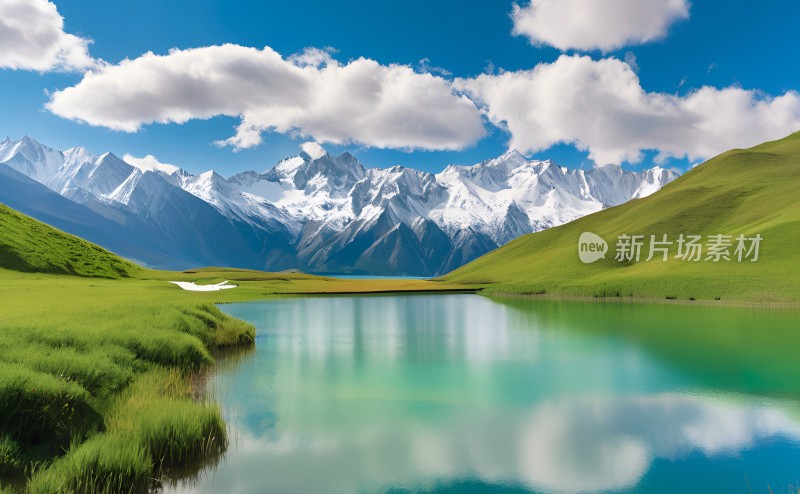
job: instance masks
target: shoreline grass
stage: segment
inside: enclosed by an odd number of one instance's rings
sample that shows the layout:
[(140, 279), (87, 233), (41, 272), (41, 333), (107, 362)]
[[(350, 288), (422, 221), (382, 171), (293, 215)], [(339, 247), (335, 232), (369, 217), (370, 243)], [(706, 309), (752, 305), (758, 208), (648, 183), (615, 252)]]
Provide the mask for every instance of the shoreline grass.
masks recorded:
[[(29, 477), (27, 492), (146, 492), (155, 479), (186, 462), (221, 453), (227, 445), (227, 430), (217, 405), (204, 401), (193, 384), (198, 373), (206, 370), (215, 362), (211, 354), (219, 349), (253, 345), (255, 334), (254, 326), (227, 316), (212, 304), (138, 279), (116, 280), (13, 272), (0, 269), (0, 297), (3, 301), (0, 323), (0, 454), (0, 486), (8, 489), (14, 478)], [(132, 490), (121, 490), (122, 485), (130, 485)]]
[(661, 297), (633, 294), (611, 293), (587, 291), (573, 291), (557, 290), (550, 292), (535, 286), (510, 284), (506, 285), (501, 284), (476, 290), (475, 293), (491, 298), (499, 298), (542, 299), (558, 301), (571, 301), (591, 303), (622, 303), (645, 304), (657, 304), (693, 306), (755, 308), (776, 309), (795, 309), (800, 308), (800, 301), (791, 299), (783, 301), (777, 300), (756, 300), (724, 299), (722, 297), (702, 298), (691, 296), (676, 296), (668, 295)]

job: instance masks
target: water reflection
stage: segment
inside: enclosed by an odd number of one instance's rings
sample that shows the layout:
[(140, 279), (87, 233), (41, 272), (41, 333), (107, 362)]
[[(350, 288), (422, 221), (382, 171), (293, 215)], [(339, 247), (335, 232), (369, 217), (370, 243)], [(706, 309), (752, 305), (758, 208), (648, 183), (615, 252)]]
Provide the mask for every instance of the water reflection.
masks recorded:
[[(661, 350), (651, 340), (626, 336), (627, 326), (654, 331), (669, 323), (657, 307), (648, 322), (646, 308), (612, 307), (586, 315), (567, 304), (499, 304), (478, 296), (307, 298), (223, 307), (226, 311), (255, 323), (261, 331), (256, 354), (219, 374), (212, 386), (235, 430), (234, 441), (222, 465), (195, 484), (175, 487), (184, 492), (444, 492), (585, 492), (613, 491), (662, 492), (653, 472), (656, 462), (677, 485), (695, 486), (721, 462), (734, 465), (735, 476), (704, 479), (721, 490), (746, 490), (743, 473), (753, 485), (786, 485), (797, 475), (783, 463), (751, 459), (747, 451), (767, 452), (765, 457), (798, 453), (800, 425), (794, 399), (786, 398), (783, 383), (775, 382), (776, 399), (748, 394), (751, 381), (763, 386), (781, 376), (774, 365), (761, 369), (745, 358), (734, 365), (751, 376), (739, 390), (734, 379), (722, 379)], [(622, 331), (605, 332), (616, 324)]]
[(619, 490), (636, 485), (648, 469), (654, 458), (674, 459), (697, 449), (709, 458), (722, 455), (734, 456), (765, 438), (781, 436), (800, 441), (800, 425), (776, 405), (751, 407), (734, 399), (710, 399), (706, 397), (666, 394), (665, 395), (592, 399), (565, 399), (543, 404), (531, 416), (529, 421), (521, 426), (520, 457), (520, 476), (534, 486), (551, 491), (586, 491)]

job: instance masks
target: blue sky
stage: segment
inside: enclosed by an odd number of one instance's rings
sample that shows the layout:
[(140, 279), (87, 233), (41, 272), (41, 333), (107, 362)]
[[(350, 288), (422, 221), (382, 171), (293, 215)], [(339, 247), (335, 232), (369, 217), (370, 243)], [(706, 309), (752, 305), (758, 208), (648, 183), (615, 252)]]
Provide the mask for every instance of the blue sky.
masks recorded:
[[(630, 62), (645, 92), (686, 97), (702, 87), (756, 89), (755, 98), (774, 98), (800, 88), (800, 39), (796, 34), (796, 20), (800, 18), (800, 3), (784, 0), (753, 3), (740, 0), (698, 0), (689, 7), (689, 16), (670, 23), (666, 37), (604, 50), (559, 48), (533, 44), (527, 35), (513, 35), (512, 1), (418, 1), (393, 2), (355, 1), (331, 2), (317, 1), (293, 2), (197, 1), (193, 2), (62, 0), (55, 2), (67, 33), (93, 40), (89, 48), (91, 56), (113, 65), (126, 58), (134, 59), (149, 51), (165, 56), (172, 48), (189, 49), (230, 43), (259, 49), (268, 46), (286, 58), (309, 47), (333, 47), (333, 58), (342, 64), (363, 56), (382, 65), (401, 64), (451, 80), (475, 78), (490, 67), (511, 72), (531, 70), (539, 64), (552, 64), (562, 56), (588, 55), (593, 61), (613, 59)], [(212, 168), (226, 175), (247, 169), (265, 170), (282, 158), (297, 153), (299, 144), (315, 137), (264, 131), (261, 144), (241, 150), (211, 144), (234, 134), (240, 118), (233, 116), (191, 119), (185, 123), (144, 123), (137, 132), (125, 132), (73, 121), (45, 109), (51, 94), (80, 83), (84, 74), (75, 72), (0, 69), (0, 91), (4, 116), (0, 121), (0, 133), (16, 139), (26, 134), (59, 149), (82, 145), (93, 151), (142, 156), (148, 154), (196, 173)], [(466, 143), (461, 150), (383, 149), (367, 143), (323, 144), (331, 152), (351, 151), (368, 166), (405, 165), (436, 172), (451, 163), (470, 164), (503, 153), (512, 141), (509, 131), (484, 119), (485, 137)], [(572, 144), (557, 144), (526, 154), (552, 159), (568, 167), (593, 166), (588, 154)], [(651, 166), (658, 151), (645, 149), (642, 160), (621, 159), (627, 169)], [(662, 159), (660, 164), (686, 169), (698, 156)], [(795, 111), (792, 107), (784, 135), (794, 130)], [(748, 112), (734, 114), (729, 118), (748, 118)], [(607, 149), (600, 156), (615, 155)]]

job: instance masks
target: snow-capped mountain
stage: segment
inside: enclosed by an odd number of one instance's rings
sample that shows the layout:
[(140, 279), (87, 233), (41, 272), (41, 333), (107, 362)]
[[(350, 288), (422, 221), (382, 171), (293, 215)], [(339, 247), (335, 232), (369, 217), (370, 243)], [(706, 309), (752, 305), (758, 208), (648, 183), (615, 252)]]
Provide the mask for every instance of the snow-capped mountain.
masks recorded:
[[(587, 170), (567, 170), (550, 161), (531, 160), (514, 151), (472, 166), (449, 166), (438, 175), (403, 167), (366, 169), (352, 154), (324, 155), (314, 158), (304, 153), (282, 161), (263, 173), (247, 171), (226, 179), (212, 170), (195, 176), (181, 169), (155, 170), (136, 168), (110, 153), (95, 155), (80, 147), (58, 152), (26, 137), (21, 140), (0, 142), (0, 163), (120, 226), (142, 230), (131, 258), (161, 267), (183, 268), (198, 264), (218, 264), (266, 269), (297, 268), (316, 273), (362, 273), (386, 275), (436, 275), (452, 270), (520, 235), (559, 225), (602, 209), (651, 194), (676, 177), (676, 173), (659, 167), (636, 173), (611, 165)], [(27, 213), (36, 216), (41, 207), (26, 203)], [(142, 257), (142, 250), (151, 249), (155, 255)], [(108, 240), (89, 238), (107, 246)], [(115, 247), (120, 254), (127, 254), (116, 242)]]

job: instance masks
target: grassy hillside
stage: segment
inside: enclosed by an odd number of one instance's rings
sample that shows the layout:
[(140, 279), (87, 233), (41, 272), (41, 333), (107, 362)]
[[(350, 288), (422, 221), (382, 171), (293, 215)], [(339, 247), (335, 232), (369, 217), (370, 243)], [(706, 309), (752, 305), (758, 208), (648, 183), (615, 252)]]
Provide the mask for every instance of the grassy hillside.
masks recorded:
[(30, 217), (24, 215), (0, 203), (0, 267), (25, 272), (60, 273), (90, 277), (113, 278), (129, 277), (138, 270), (136, 266), (93, 244), (55, 229)]
[[(488, 292), (603, 297), (626, 297), (667, 298), (767, 303), (800, 303), (800, 139), (800, 132), (781, 140), (767, 143), (745, 150), (731, 150), (695, 168), (654, 195), (602, 211), (562, 226), (520, 238), (441, 278), (450, 282), (483, 284)], [(676, 260), (677, 246), (672, 245), (669, 260), (644, 262), (651, 234), (660, 237), (666, 233), (673, 242), (680, 234), (691, 235), (762, 235), (758, 262), (695, 262)], [(578, 240), (582, 232), (593, 232), (608, 241), (609, 251), (605, 258), (590, 264), (581, 263), (578, 256)], [(615, 260), (617, 237), (623, 235), (643, 234), (647, 240), (641, 262), (620, 262)]]

